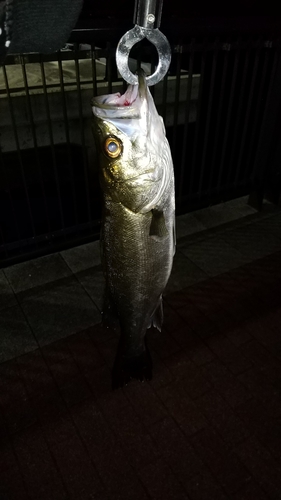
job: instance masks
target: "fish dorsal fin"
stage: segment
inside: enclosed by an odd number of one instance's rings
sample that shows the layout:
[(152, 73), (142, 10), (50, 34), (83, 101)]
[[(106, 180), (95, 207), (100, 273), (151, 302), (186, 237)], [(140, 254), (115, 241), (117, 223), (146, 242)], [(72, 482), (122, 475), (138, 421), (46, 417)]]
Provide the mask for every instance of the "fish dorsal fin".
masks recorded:
[(152, 215), (150, 228), (149, 235), (151, 236), (164, 237), (168, 235), (168, 231), (166, 226), (165, 219), (163, 211), (162, 211), (155, 209), (151, 210)]

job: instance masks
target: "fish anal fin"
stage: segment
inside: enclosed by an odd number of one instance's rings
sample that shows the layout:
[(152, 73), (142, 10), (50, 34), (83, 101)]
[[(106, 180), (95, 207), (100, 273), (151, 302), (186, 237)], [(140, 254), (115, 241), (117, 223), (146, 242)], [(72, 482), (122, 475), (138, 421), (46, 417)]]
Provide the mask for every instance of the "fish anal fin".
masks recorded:
[(163, 308), (162, 297), (161, 295), (159, 302), (159, 303), (152, 316), (151, 321), (149, 328), (153, 326), (154, 327), (158, 329), (161, 332), (163, 321)]
[(151, 209), (152, 215), (150, 228), (149, 235), (151, 236), (164, 237), (168, 235), (168, 231), (166, 226), (165, 219), (163, 211), (162, 211), (154, 209), (152, 211)]

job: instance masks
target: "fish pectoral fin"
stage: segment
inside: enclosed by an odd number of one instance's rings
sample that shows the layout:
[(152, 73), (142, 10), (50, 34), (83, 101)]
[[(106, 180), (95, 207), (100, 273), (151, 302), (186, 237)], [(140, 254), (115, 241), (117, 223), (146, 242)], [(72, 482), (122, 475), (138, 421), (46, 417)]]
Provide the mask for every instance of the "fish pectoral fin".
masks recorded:
[(155, 209), (151, 210), (152, 215), (150, 228), (149, 235), (152, 236), (164, 237), (168, 235), (168, 231), (166, 226), (165, 219), (163, 211), (159, 211), (159, 210)]

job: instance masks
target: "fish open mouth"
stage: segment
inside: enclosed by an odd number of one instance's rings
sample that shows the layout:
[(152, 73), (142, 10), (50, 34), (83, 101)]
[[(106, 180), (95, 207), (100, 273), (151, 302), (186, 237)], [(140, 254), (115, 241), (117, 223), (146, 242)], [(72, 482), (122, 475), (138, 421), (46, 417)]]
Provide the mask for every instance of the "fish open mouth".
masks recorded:
[(101, 110), (108, 111), (120, 112), (122, 114), (128, 112), (130, 114), (135, 111), (139, 111), (141, 107), (141, 104), (146, 97), (146, 84), (145, 75), (142, 69), (138, 74), (138, 84), (134, 85), (129, 85), (125, 93), (124, 94), (118, 93), (94, 97), (92, 100), (92, 105), (93, 113), (100, 116)]
[(126, 91), (123, 95), (119, 93), (113, 94), (107, 96), (106, 95), (104, 101), (103, 99), (103, 104), (109, 105), (111, 106), (124, 107), (131, 106), (136, 100), (138, 96), (138, 85), (130, 85)]
[(138, 85), (129, 85), (125, 93), (123, 94), (119, 93), (111, 94), (104, 96), (99, 96), (95, 97), (92, 101), (92, 106), (104, 109), (109, 109), (113, 110), (118, 109), (122, 109), (130, 107), (137, 103), (138, 97)]

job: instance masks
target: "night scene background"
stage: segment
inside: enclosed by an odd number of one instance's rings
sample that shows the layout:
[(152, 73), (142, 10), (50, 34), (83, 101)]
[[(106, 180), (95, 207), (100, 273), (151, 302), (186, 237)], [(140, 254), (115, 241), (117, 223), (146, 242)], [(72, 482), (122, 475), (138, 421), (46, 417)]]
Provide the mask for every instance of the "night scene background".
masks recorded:
[[(104, 283), (99, 246), (101, 204), (96, 147), (93, 139), (91, 97), (126, 90), (115, 64), (116, 43), (133, 24), (134, 1), (94, 2), (87, 0), (70, 35), (58, 52), (8, 54), (0, 72), (0, 500), (163, 500), (281, 500), (281, 346), (280, 335), (281, 313), (281, 136), (281, 86), (280, 19), (276, 8), (268, 2), (181, 2), (164, 0), (161, 28), (171, 43), (172, 65), (164, 80), (151, 89), (159, 113), (163, 116), (175, 168), (177, 246), (172, 273), (164, 297), (164, 322), (162, 330), (148, 329), (148, 345), (153, 363), (153, 379), (143, 383), (133, 380), (125, 387), (112, 392), (111, 373), (120, 334), (118, 329), (101, 325)], [(140, 63), (147, 73), (154, 72), (158, 54), (146, 41), (133, 48), (129, 65), (133, 71)]]

